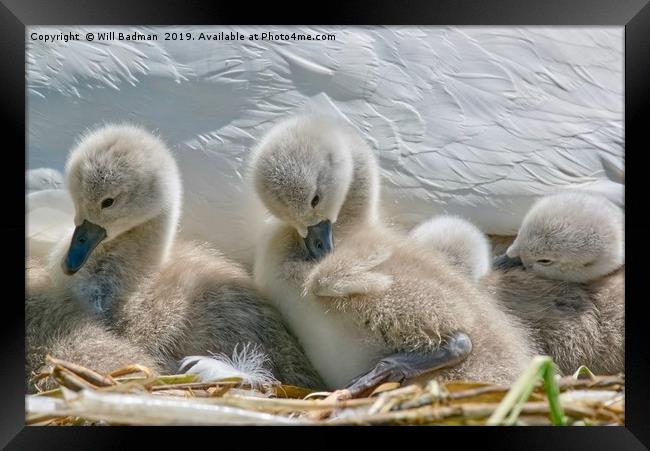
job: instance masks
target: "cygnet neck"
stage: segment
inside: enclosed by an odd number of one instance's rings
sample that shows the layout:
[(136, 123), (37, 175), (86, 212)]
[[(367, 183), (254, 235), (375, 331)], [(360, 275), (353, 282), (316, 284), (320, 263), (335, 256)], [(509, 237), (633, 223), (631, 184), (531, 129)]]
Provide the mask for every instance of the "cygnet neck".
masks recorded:
[(379, 166), (371, 150), (358, 137), (353, 138), (359, 140), (359, 144), (354, 146), (352, 153), (353, 167), (352, 178), (345, 201), (342, 206), (335, 224), (333, 234), (335, 240), (342, 239), (349, 233), (361, 226), (376, 223), (378, 219), (379, 175)]

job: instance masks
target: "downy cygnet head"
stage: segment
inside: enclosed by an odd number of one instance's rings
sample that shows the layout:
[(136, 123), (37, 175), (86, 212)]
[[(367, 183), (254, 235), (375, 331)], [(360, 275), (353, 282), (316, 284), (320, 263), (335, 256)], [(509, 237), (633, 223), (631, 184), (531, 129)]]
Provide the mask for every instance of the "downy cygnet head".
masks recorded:
[(106, 125), (84, 135), (70, 154), (66, 166), (67, 185), (75, 207), (75, 230), (68, 250), (62, 263), (63, 271), (69, 275), (76, 273), (100, 243), (105, 244), (137, 226), (159, 215), (164, 211), (176, 208), (180, 201), (181, 187), (177, 166), (167, 147), (161, 140), (144, 129), (133, 125)]
[(613, 272), (624, 264), (624, 214), (622, 210), (602, 195), (584, 192), (569, 191), (545, 197), (535, 203), (524, 219), (516, 239), (508, 249), (505, 256), (495, 259), (495, 267), (499, 268), (520, 264), (542, 277), (552, 279), (579, 282), (588, 282)]
[(462, 218), (450, 215), (439, 215), (415, 227), (410, 233), (412, 239), (426, 249), (432, 249), (441, 252), (452, 265), (459, 268), (473, 279), (477, 281), (489, 272), (491, 265), (491, 245), (487, 237), (479, 228), (469, 221)]
[(256, 192), (270, 212), (279, 219), (294, 227), (303, 239), (312, 258), (318, 259), (332, 249), (332, 224), (336, 223), (341, 207), (345, 201), (352, 177), (352, 158), (346, 147), (345, 139), (337, 132), (337, 128), (327, 118), (305, 117), (297, 117), (283, 122), (273, 127), (261, 141), (255, 152), (252, 163), (253, 175)]

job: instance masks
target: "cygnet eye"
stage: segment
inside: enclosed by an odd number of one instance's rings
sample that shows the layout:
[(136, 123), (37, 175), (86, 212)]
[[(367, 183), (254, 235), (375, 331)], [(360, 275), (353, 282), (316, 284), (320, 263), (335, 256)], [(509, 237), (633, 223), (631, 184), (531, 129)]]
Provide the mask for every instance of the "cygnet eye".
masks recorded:
[(536, 262), (542, 265), (549, 265), (553, 262), (551, 260), (545, 259), (540, 259)]
[(320, 199), (318, 195), (315, 195), (311, 202), (312, 209), (313, 208), (315, 208), (318, 204)]
[(108, 208), (112, 206), (114, 202), (114, 199), (112, 198), (107, 198), (102, 201), (101, 206), (102, 209)]

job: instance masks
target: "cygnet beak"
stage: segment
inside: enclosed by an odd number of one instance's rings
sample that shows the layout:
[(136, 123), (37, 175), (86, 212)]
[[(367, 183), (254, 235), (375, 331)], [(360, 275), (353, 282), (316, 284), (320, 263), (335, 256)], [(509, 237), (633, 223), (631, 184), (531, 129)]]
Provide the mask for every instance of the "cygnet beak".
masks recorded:
[(332, 234), (332, 224), (330, 220), (324, 220), (317, 224), (307, 228), (307, 235), (304, 239), (305, 244), (312, 259), (318, 261), (326, 255), (333, 249)]
[(494, 270), (498, 270), (505, 271), (517, 267), (523, 267), (523, 263), (520, 257), (510, 257), (506, 254), (497, 257), (493, 260), (492, 267)]
[(106, 230), (101, 227), (84, 219), (83, 223), (75, 228), (69, 248), (66, 256), (62, 263), (62, 269), (66, 275), (71, 275), (77, 272), (83, 265), (89, 256), (99, 243), (107, 237)]

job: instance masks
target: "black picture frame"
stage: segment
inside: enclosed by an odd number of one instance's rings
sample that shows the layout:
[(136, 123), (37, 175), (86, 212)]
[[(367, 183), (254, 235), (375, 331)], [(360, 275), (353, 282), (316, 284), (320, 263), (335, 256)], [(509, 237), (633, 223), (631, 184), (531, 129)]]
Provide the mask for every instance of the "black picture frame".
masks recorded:
[[(647, 320), (642, 309), (647, 288), (646, 260), (649, 245), (643, 234), (650, 230), (646, 212), (646, 172), (649, 149), (644, 138), (646, 114), (650, 108), (650, 7), (647, 0), (471, 0), (349, 1), (343, 4), (315, 2), (291, 6), (268, 1), (262, 3), (185, 0), (181, 1), (146, 1), (54, 0), (45, 1), (3, 0), (0, 6), (0, 106), (3, 134), (1, 151), (8, 164), (0, 180), (5, 196), (1, 205), (7, 210), (0, 224), (4, 260), (2, 275), (5, 282), (4, 313), (0, 318), (0, 444), (14, 450), (41, 449), (121, 449), (136, 443), (136, 436), (146, 435), (146, 442), (164, 441), (166, 449), (178, 446), (220, 446), (221, 433), (208, 428), (24, 428), (24, 306), (17, 301), (23, 288), (24, 272), (18, 263), (25, 256), (24, 237), (24, 181), (18, 147), (26, 152), (25, 83), (25, 25), (129, 25), (274, 24), (395, 25), (410, 24), (433, 25), (560, 25), (582, 26), (615, 25), (625, 27), (625, 96), (626, 198), (626, 256), (630, 265), (626, 273), (626, 426), (605, 428), (470, 428), (369, 428), (366, 436), (382, 439), (387, 430), (409, 434), (407, 445), (424, 440), (432, 446), (452, 439), (454, 444), (476, 437), (484, 445), (490, 441), (500, 449), (644, 449), (650, 446), (650, 387), (644, 379), (650, 372)], [(267, 427), (263, 433), (267, 444), (288, 445), (290, 441), (305, 446), (296, 433)], [(331, 435), (332, 428), (301, 428), (325, 439)], [(250, 436), (247, 432), (238, 438), (246, 442)], [(277, 440), (269, 437), (271, 431), (278, 431)], [(208, 440), (208, 445), (200, 445), (200, 439)], [(427, 435), (416, 438), (415, 433)]]

